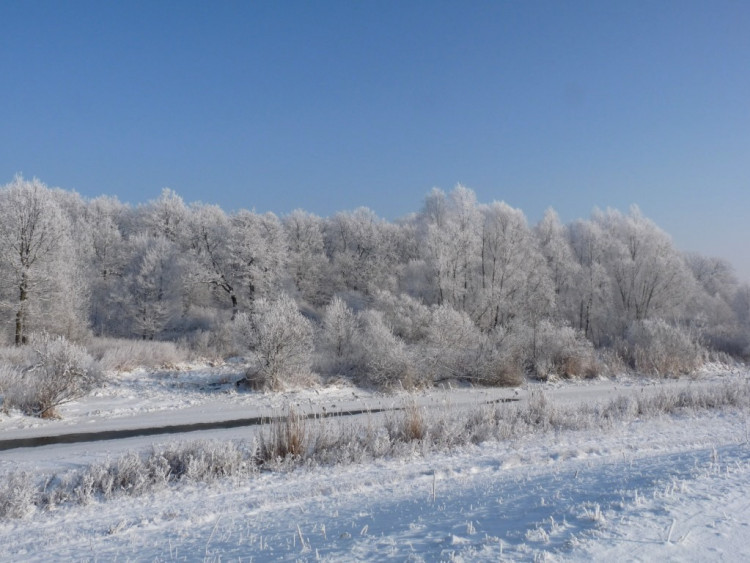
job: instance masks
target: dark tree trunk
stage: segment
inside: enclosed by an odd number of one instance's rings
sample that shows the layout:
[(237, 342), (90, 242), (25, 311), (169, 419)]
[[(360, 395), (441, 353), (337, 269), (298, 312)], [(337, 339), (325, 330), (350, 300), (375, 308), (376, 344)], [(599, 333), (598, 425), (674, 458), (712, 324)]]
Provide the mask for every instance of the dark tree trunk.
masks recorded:
[(25, 331), (26, 315), (25, 310), (28, 297), (27, 284), (27, 278), (24, 272), (19, 287), (19, 302), (15, 324), (15, 346), (26, 344), (27, 338)]

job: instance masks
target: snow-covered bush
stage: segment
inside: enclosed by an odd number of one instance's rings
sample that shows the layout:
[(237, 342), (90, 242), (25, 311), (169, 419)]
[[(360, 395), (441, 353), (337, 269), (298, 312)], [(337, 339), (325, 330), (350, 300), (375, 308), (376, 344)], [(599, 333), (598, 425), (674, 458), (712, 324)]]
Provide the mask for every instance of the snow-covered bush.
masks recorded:
[(356, 365), (357, 343), (357, 319), (353, 312), (340, 297), (335, 297), (325, 309), (318, 340), (319, 357), (316, 365), (321, 372), (333, 375), (349, 375)]
[(248, 383), (252, 388), (279, 390), (289, 383), (300, 383), (310, 378), (313, 349), (313, 332), (310, 322), (300, 313), (294, 299), (283, 293), (277, 300), (259, 299), (255, 304), (255, 308), (251, 320), (251, 348), (255, 363), (248, 370), (246, 377)]
[(152, 481), (158, 484), (163, 474), (174, 480), (185, 479), (196, 482), (209, 482), (218, 478), (238, 474), (244, 467), (243, 453), (235, 442), (210, 440), (171, 444), (161, 451), (155, 452), (145, 461), (145, 466)]
[(731, 358), (738, 359), (750, 360), (750, 331), (740, 326), (719, 326), (707, 328), (702, 330), (701, 340), (711, 352), (712, 357), (725, 362)]
[(3, 360), (0, 360), (0, 397), (1, 399), (7, 389), (11, 388), (15, 383), (16, 380), (19, 376), (19, 369)]
[(514, 347), (504, 347), (495, 341), (494, 334), (483, 335), (476, 365), (472, 380), (477, 383), (490, 386), (520, 386), (524, 380), (524, 374), (522, 362)]
[(80, 504), (87, 504), (93, 501), (97, 495), (101, 495), (105, 500), (117, 495), (125, 495), (136, 496), (150, 492), (153, 488), (153, 483), (140, 455), (134, 452), (128, 452), (115, 460), (93, 465), (79, 475), (72, 487), (72, 498)]
[(533, 370), (536, 376), (545, 379), (553, 375), (564, 377), (594, 376), (598, 372), (592, 344), (573, 329), (566, 326), (557, 326), (548, 321), (542, 321), (538, 326), (535, 333), (534, 348), (532, 355)]
[(382, 388), (387, 388), (398, 386), (411, 387), (419, 383), (416, 378), (406, 346), (399, 338), (395, 336), (385, 323), (381, 313), (371, 310), (360, 312), (358, 319), (360, 327), (358, 333), (358, 360), (356, 370), (356, 375), (363, 383)]
[(750, 404), (750, 384), (733, 380), (719, 385), (668, 390), (654, 390), (618, 397), (605, 404), (594, 403), (564, 404), (551, 401), (540, 391), (532, 391), (525, 402), (476, 405), (471, 408), (427, 409), (407, 398), (401, 408), (384, 416), (365, 420), (353, 419), (348, 423), (324, 417), (311, 420), (291, 409), (287, 417), (263, 428), (258, 442), (204, 441), (171, 444), (157, 448), (149, 455), (128, 452), (115, 459), (72, 470), (58, 476), (31, 475), (23, 472), (0, 474), (0, 520), (26, 517), (35, 511), (127, 496), (137, 497), (184, 482), (210, 483), (226, 477), (256, 475), (261, 466), (266, 470), (288, 470), (298, 466), (324, 466), (385, 457), (411, 456), (415, 452), (442, 451), (488, 440), (515, 440), (537, 434), (573, 430), (608, 429), (618, 422), (684, 412), (698, 412), (730, 406), (746, 409)]
[(227, 323), (219, 330), (213, 331), (216, 337), (224, 340), (224, 349), (230, 349), (240, 355), (244, 355), (249, 352), (255, 341), (256, 337), (256, 331), (255, 322), (251, 315), (242, 311), (236, 315), (234, 319)]
[(18, 518), (22, 518), (34, 511), (36, 501), (38, 494), (38, 489), (30, 475), (24, 472), (15, 472), (7, 475), (3, 475), (0, 479), (0, 519)]
[(431, 312), (431, 321), (426, 331), (426, 336), (421, 344), (420, 355), (420, 369), (424, 370), (429, 378), (436, 382), (449, 379), (470, 379), (477, 373), (480, 353), (483, 336), (472, 320), (466, 313), (457, 311), (447, 304), (434, 308)]
[(32, 335), (31, 342), (27, 349), (26, 365), (14, 375), (5, 392), (4, 408), (17, 408), (28, 414), (45, 418), (57, 416), (56, 409), (60, 405), (82, 398), (102, 383), (102, 374), (98, 364), (86, 351), (83, 347), (69, 342), (64, 337), (54, 337), (45, 333)]
[(195, 357), (205, 361), (213, 362), (234, 356), (242, 355), (234, 345), (234, 340), (230, 331), (225, 325), (214, 330), (201, 329), (195, 330), (183, 337), (179, 339), (179, 344), (190, 350)]
[(429, 307), (406, 294), (396, 294), (386, 291), (377, 291), (374, 296), (373, 307), (382, 313), (384, 321), (390, 327), (393, 334), (408, 343), (412, 343), (422, 340), (427, 334), (432, 321), (432, 315)]
[(87, 504), (98, 497), (106, 500), (118, 496), (138, 496), (163, 488), (173, 481), (211, 482), (219, 478), (237, 474), (244, 466), (244, 455), (235, 442), (196, 441), (184, 443), (172, 443), (148, 456), (142, 456), (135, 452), (126, 453), (116, 459), (95, 464), (76, 474), (69, 484), (62, 484), (62, 488), (69, 487), (68, 493), (53, 495), (61, 499), (69, 499), (81, 504)]
[(675, 376), (692, 372), (700, 366), (702, 361), (702, 351), (700, 346), (686, 331), (671, 325), (660, 319), (652, 320), (635, 321), (627, 328), (625, 344), (625, 354), (633, 368), (639, 372), (662, 376)]

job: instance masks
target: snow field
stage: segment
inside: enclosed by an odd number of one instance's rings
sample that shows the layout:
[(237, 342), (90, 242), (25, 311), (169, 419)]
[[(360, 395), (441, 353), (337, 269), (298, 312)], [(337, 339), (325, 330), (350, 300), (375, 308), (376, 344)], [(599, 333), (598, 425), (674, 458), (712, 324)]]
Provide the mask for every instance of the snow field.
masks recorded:
[(32, 520), (13, 520), (0, 523), (0, 555), (3, 559), (46, 560), (51, 551), (60, 559), (213, 560), (487, 560), (653, 560), (661, 552), (668, 560), (742, 559), (744, 533), (750, 519), (749, 501), (750, 451), (745, 440), (746, 413), (726, 412), (634, 422), (602, 432), (588, 430), (537, 435), (511, 442), (468, 446), (450, 454), (441, 453), (333, 467), (312, 467), (168, 489), (140, 498), (123, 497), (115, 502), (97, 502), (36, 515)]
[[(742, 540), (750, 518), (747, 496), (750, 465), (746, 401), (738, 407), (718, 407), (714, 400), (743, 388), (741, 377), (708, 394), (705, 387), (690, 387), (691, 392), (659, 389), (640, 401), (644, 388), (630, 387), (628, 400), (610, 401), (611, 412), (621, 414), (602, 421), (593, 415), (604, 412), (572, 406), (564, 387), (553, 389), (527, 406), (502, 404), (503, 409), (545, 416), (496, 442), (493, 435), (479, 445), (454, 445), (450, 452), (420, 440), (403, 445), (381, 458), (364, 457), (358, 463), (332, 464), (313, 459), (301, 465), (279, 462), (273, 471), (240, 472), (205, 483), (189, 479), (139, 496), (116, 495), (108, 502), (95, 495), (85, 504), (64, 504), (51, 511), (36, 511), (29, 519), (0, 521), (0, 559), (47, 560), (52, 549), (56, 558), (163, 560), (490, 560), (652, 560), (657, 553), (669, 560), (742, 559), (747, 553)], [(583, 391), (584, 402), (597, 394)], [(65, 447), (53, 446), (50, 455)]]

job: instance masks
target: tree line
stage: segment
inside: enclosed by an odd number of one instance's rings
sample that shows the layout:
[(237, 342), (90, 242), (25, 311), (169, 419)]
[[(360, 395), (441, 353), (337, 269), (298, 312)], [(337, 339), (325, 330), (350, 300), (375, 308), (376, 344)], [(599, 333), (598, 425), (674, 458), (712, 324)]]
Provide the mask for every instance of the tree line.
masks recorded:
[(227, 353), (243, 328), (282, 311), (297, 314), (309, 327), (306, 347), (318, 351), (316, 371), (343, 374), (362, 371), (390, 373), (385, 358), (402, 365), (397, 373), (429, 373), (432, 380), (470, 374), (473, 379), (491, 378), (509, 369), (527, 373), (573, 375), (592, 358), (612, 355), (635, 367), (665, 371), (658, 354), (704, 357), (708, 352), (746, 359), (750, 352), (750, 286), (739, 282), (726, 260), (677, 251), (669, 236), (637, 209), (596, 211), (589, 217), (565, 225), (551, 209), (537, 225), (529, 225), (522, 211), (501, 202), (479, 203), (471, 190), (459, 185), (448, 193), (435, 189), (426, 196), (421, 210), (390, 223), (365, 207), (324, 218), (298, 209), (285, 216), (244, 210), (228, 213), (213, 204), (186, 204), (176, 193), (166, 188), (157, 199), (133, 207), (109, 196), (89, 199), (18, 176), (0, 190), (0, 329), (7, 344), (24, 345), (32, 333), (45, 332), (81, 342), (92, 336), (178, 341)]

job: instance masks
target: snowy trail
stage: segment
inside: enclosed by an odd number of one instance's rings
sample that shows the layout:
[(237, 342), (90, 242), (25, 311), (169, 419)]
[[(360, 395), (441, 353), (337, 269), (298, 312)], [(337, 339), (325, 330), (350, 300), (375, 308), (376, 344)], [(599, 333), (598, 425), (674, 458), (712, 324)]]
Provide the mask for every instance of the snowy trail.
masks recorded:
[(401, 392), (386, 394), (350, 387), (327, 387), (278, 393), (235, 392), (232, 380), (239, 375), (227, 367), (165, 374), (137, 372), (114, 377), (109, 385), (94, 395), (61, 407), (61, 420), (43, 420), (17, 415), (0, 417), (0, 441), (6, 441), (87, 433), (147, 430), (169, 427), (230, 423), (236, 420), (277, 417), (283, 415), (291, 405), (300, 412), (321, 414), (339, 411), (377, 411), (401, 408), (405, 402), (416, 402), (419, 406), (436, 408), (474, 406), (487, 402), (524, 401), (532, 390), (543, 391), (550, 400), (563, 404), (603, 402), (625, 393), (654, 393), (666, 390), (715, 385), (719, 381), (730, 379), (746, 380), (750, 373), (707, 373), (699, 379), (646, 380), (639, 378), (620, 378), (616, 380), (568, 381), (553, 383), (530, 383), (518, 388), (456, 388), (428, 389), (413, 393)]
[[(485, 403), (513, 401), (525, 401), (532, 392), (541, 391), (551, 402), (564, 405), (604, 403), (624, 394), (648, 394), (693, 387), (709, 387), (728, 381), (746, 382), (749, 373), (708, 372), (699, 378), (655, 381), (636, 378), (619, 378), (615, 380), (569, 381), (554, 383), (529, 383), (521, 388), (462, 388), (425, 390), (415, 393), (382, 394), (350, 387), (333, 387), (278, 393), (237, 393), (230, 382), (229, 390), (213, 387), (213, 383), (226, 375), (228, 367), (164, 374), (127, 373), (97, 395), (64, 407), (62, 420), (41, 420), (23, 416), (0, 417), (0, 442), (93, 432), (122, 433), (118, 439), (87, 443), (61, 444), (0, 450), (0, 473), (36, 467), (48, 471), (65, 470), (120, 455), (128, 451), (145, 451), (173, 440), (252, 440), (257, 434), (257, 427), (199, 430), (159, 435), (149, 434), (149, 428), (159, 433), (166, 426), (189, 426), (203, 424), (221, 424), (232, 420), (283, 416), (291, 405), (304, 414), (352, 410), (375, 411), (398, 409), (411, 402), (432, 410), (474, 408)], [(133, 407), (134, 397), (139, 399), (138, 408)]]
[[(136, 437), (141, 437), (169, 435), (173, 438), (179, 438), (180, 434), (195, 433), (216, 430), (253, 427), (284, 420), (283, 414), (269, 417), (257, 416), (251, 418), (233, 419), (176, 425), (78, 433), (70, 433), (5, 440), (0, 440), (0, 451), (22, 448), (40, 447), (54, 445), (103, 441), (112, 441)], [(364, 414), (375, 414), (398, 411), (400, 407), (394, 407), (387, 408), (366, 409), (326, 412), (321, 413), (316, 411), (302, 415), (306, 419), (340, 417), (353, 417)]]

